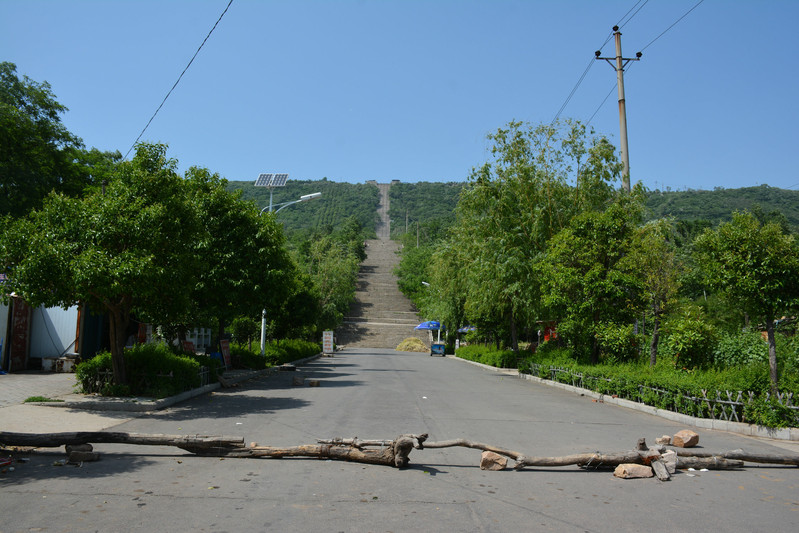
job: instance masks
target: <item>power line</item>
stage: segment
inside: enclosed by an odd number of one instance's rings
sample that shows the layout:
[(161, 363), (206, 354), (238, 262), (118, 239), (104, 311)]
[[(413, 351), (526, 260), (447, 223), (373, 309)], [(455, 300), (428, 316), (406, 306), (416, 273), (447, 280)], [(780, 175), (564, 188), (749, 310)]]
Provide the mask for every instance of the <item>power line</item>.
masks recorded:
[[(592, 121), (593, 119), (600, 110), (603, 107), (607, 100), (617, 87), (617, 83), (614, 83), (610, 90), (591, 116), (586, 123), (588, 126)], [(635, 63), (631, 63), (626, 71), (629, 76), (629, 73)]]
[[(594, 63), (594, 58), (591, 58), (587, 66), (556, 114), (550, 124), (551, 125), (556, 122), (574, 95)], [(620, 20), (618, 25), (627, 18), (625, 24), (631, 20), (646, 4), (650, 0), (638, 0), (625, 14)], [(610, 32), (608, 36), (598, 50), (601, 50), (613, 37), (613, 32)], [(638, 9), (628, 18), (626, 17), (638, 7)], [(643, 4), (639, 7), (637, 6), (643, 2)]]
[[(642, 52), (660, 38), (682, 20), (705, 0), (699, 0), (698, 2), (661, 33), (640, 50)], [(606, 102), (616, 87), (615, 83), (614, 85), (585, 124), (590, 124), (593, 119)], [(643, 8), (649, 0), (646, 1), (624, 24), (625, 24)], [(634, 5), (628, 13), (636, 8)], [(633, 63), (627, 71), (631, 70)]]
[(233, 0), (229, 0), (228, 4), (194, 54), (175, 82), (149, 120), (132, 145), (126, 153), (123, 159), (127, 159), (128, 155), (134, 148), (167, 100), (179, 83), (186, 72), (221, 20), (226, 13), (233, 2)]
[(705, 0), (700, 0), (697, 3), (678, 19), (654, 39), (641, 49), (641, 52), (647, 48), (651, 45), (661, 37), (682, 20)]
[[(650, 0), (644, 0), (643, 4), (623, 23), (622, 24), (620, 20), (620, 23), (616, 25), (620, 27), (618, 28), (622, 28), (634, 18), (634, 16), (638, 14), (648, 2)], [(634, 6), (632, 7), (630, 11), (636, 7)], [(639, 0), (639, 4), (640, 2), (642, 0)], [(624, 17), (621, 19), (624, 20)]]

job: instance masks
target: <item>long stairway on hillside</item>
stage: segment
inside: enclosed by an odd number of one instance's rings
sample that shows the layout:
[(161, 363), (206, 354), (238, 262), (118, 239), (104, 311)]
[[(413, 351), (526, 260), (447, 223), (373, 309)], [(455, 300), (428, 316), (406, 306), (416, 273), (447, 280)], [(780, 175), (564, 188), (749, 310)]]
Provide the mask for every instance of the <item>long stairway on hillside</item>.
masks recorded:
[(366, 241), (367, 257), (361, 265), (356, 290), (355, 300), (351, 305), (350, 312), (337, 332), (337, 343), (349, 347), (387, 348), (394, 349), (403, 340), (409, 337), (417, 337), (427, 342), (427, 332), (413, 329), (420, 322), (415, 307), (398, 289), (396, 277), (393, 272), (399, 261), (397, 253), (400, 244), (390, 239), (389, 204), (389, 192), (390, 184), (376, 184), (380, 190), (379, 220), (376, 229), (378, 239)]

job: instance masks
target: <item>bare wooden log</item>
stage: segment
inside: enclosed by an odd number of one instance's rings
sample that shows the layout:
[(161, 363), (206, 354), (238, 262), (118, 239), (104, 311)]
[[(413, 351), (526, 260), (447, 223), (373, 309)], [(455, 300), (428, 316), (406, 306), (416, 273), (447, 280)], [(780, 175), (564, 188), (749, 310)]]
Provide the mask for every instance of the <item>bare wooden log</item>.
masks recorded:
[(233, 450), (226, 454), (227, 457), (252, 458), (314, 457), (321, 459), (330, 459), (388, 466), (395, 466), (395, 453), (391, 446), (375, 450), (363, 450), (353, 447), (338, 446), (327, 444), (319, 444), (317, 445), (304, 445), (289, 447), (276, 447), (262, 446)]
[(393, 440), (362, 440), (357, 437), (351, 438), (345, 438), (338, 437), (331, 439), (317, 439), (317, 444), (327, 444), (339, 446), (350, 446), (361, 449), (365, 447), (379, 447), (390, 446), (393, 444)]
[(495, 446), (463, 439), (455, 439), (446, 441), (432, 442), (426, 442), (423, 447), (428, 448), (464, 447), (491, 451), (509, 457), (518, 463), (513, 467), (518, 470), (528, 466), (541, 467), (557, 467), (573, 465), (585, 467), (614, 467), (624, 463), (650, 464), (652, 460), (659, 458), (659, 453), (647, 450), (633, 450), (625, 452), (607, 453), (594, 452), (552, 457), (542, 457), (528, 456), (516, 451), (500, 448)]
[(162, 446), (174, 446), (195, 453), (200, 453), (212, 451), (222, 451), (244, 447), (244, 437), (226, 436), (184, 435), (147, 434), (101, 431), (99, 432), (71, 432), (39, 434), (8, 432), (0, 432), (0, 443), (10, 446), (55, 447), (66, 445), (109, 443)]
[(799, 454), (772, 454), (752, 453), (739, 449), (723, 452), (705, 452), (693, 449), (675, 449), (679, 457), (689, 456), (696, 457), (719, 457), (756, 463), (791, 465), (799, 466)]
[(698, 457), (678, 456), (677, 465), (677, 469), (684, 469), (691, 468), (700, 469), (705, 468), (711, 470), (742, 468), (744, 461), (724, 458), (723, 456)]

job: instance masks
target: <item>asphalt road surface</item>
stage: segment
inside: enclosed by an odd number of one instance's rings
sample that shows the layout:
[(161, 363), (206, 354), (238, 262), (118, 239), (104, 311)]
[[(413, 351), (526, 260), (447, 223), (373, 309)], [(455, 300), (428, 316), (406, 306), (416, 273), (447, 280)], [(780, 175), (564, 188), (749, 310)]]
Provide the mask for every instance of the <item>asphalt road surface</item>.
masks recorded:
[[(41, 454), (0, 477), (0, 533), (22, 531), (279, 532), (522, 531), (799, 531), (799, 468), (748, 466), (743, 470), (677, 473), (669, 483), (650, 479), (620, 480), (606, 470), (586, 470), (575, 467), (495, 471), (479, 470), (480, 451), (462, 448), (413, 450), (408, 469), (315, 459), (225, 459), (196, 457), (175, 448), (105, 444), (96, 446), (103, 460), (78, 467), (52, 465), (65, 456), (60, 450)], [(322, 382), (319, 387), (292, 386), (292, 373), (282, 373), (197, 398), (173, 408), (123, 422), (113, 430), (143, 433), (235, 435), (269, 446), (293, 446), (333, 437), (392, 439), (402, 433), (429, 433), (431, 441), (465, 438), (539, 456), (630, 450), (641, 436), (649, 441), (684, 428), (673, 422), (480, 368), (457, 360), (386, 350), (351, 349), (304, 365), (299, 374)], [(717, 451), (734, 449), (778, 453), (797, 446), (698, 429), (702, 448)]]

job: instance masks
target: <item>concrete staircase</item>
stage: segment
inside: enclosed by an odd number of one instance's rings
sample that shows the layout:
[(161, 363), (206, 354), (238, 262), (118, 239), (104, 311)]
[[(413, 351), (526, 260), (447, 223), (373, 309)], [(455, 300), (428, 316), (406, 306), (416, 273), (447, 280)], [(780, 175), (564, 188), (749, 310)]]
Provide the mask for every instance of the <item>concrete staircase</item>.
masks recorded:
[(378, 239), (367, 241), (366, 246), (367, 257), (361, 265), (356, 290), (355, 300), (351, 305), (349, 314), (336, 332), (338, 344), (350, 347), (381, 348), (394, 349), (403, 340), (409, 337), (418, 337), (428, 344), (428, 332), (413, 330), (421, 321), (414, 306), (398, 289), (396, 276), (392, 272), (399, 262), (397, 252), (399, 244), (389, 239), (390, 231), (388, 213), (390, 184), (377, 184), (381, 194), (381, 201), (378, 209), (379, 219), (376, 230)]

